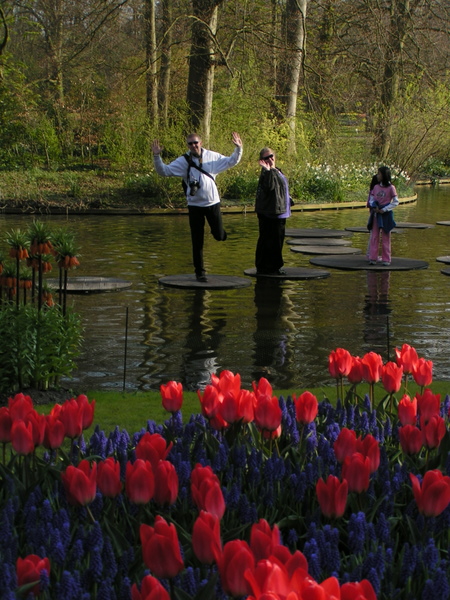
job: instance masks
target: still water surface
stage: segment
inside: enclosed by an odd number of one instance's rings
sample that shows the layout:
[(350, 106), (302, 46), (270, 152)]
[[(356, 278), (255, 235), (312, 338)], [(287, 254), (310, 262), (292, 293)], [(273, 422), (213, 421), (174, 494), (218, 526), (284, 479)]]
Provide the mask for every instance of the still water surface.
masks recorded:
[[(240, 373), (245, 388), (261, 376), (267, 377), (274, 387), (299, 389), (331, 383), (326, 363), (329, 352), (337, 347), (346, 347), (352, 354), (361, 355), (371, 350), (379, 352), (385, 360), (393, 358), (393, 348), (405, 343), (415, 346), (421, 356), (433, 360), (435, 378), (450, 380), (449, 318), (450, 314), (449, 277), (440, 273), (447, 266), (436, 261), (436, 257), (450, 254), (450, 227), (437, 225), (430, 229), (404, 229), (392, 238), (393, 256), (421, 259), (430, 263), (427, 270), (379, 273), (328, 269), (330, 277), (321, 280), (279, 282), (253, 279), (250, 287), (237, 290), (191, 290), (164, 288), (157, 281), (161, 276), (192, 272), (189, 228), (186, 216), (55, 216), (41, 218), (53, 226), (67, 225), (76, 233), (81, 249), (81, 266), (74, 275), (116, 277), (131, 280), (132, 288), (120, 292), (69, 297), (74, 309), (81, 314), (85, 329), (83, 352), (72, 382), (64, 382), (78, 389), (158, 389), (160, 384), (173, 379), (182, 382), (186, 389), (196, 390), (209, 383), (210, 374), (226, 369)], [(223, 215), (229, 237), (225, 243), (218, 243), (208, 235), (204, 251), (209, 273), (243, 276), (244, 269), (252, 267), (258, 230), (256, 214)], [(438, 221), (450, 219), (450, 186), (438, 189), (418, 188), (418, 201), (395, 210), (395, 220), (434, 224)], [(290, 228), (343, 228), (366, 225), (366, 210), (344, 210), (294, 214), (287, 223)], [(33, 216), (0, 215), (1, 234), (13, 227), (27, 227)], [(284, 253), (286, 266), (310, 267), (309, 256), (291, 252), (286, 245)], [(365, 251), (369, 239), (366, 233), (353, 233), (352, 245)], [(124, 377), (125, 326), (128, 308), (128, 331), (126, 373)]]

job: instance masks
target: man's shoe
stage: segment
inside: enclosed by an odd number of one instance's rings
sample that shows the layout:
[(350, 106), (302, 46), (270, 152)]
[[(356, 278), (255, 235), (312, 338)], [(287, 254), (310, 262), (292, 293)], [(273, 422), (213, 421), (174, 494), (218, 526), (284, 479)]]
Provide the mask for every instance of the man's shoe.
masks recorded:
[(207, 276), (204, 274), (200, 274), (202, 275), (197, 275), (196, 278), (198, 282), (202, 282), (204, 283), (208, 281)]
[(377, 263), (377, 261), (371, 260), (369, 260), (369, 265), (376, 265)]
[(382, 261), (382, 266), (390, 266), (391, 263), (388, 261)]

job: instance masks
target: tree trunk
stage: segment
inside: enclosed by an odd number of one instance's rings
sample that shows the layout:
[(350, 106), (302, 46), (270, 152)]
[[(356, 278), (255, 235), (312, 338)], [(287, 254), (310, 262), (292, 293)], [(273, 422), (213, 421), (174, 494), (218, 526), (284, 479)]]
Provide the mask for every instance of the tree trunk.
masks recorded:
[(305, 25), (308, 0), (287, 0), (286, 10), (288, 61), (286, 88), (286, 117), (289, 130), (288, 154), (296, 154), (296, 121), (298, 90), (304, 57), (306, 34), (306, 25)]
[(8, 29), (5, 15), (2, 8), (0, 6), (0, 23), (3, 29), (3, 35), (0, 41), (0, 83), (3, 79), (3, 66), (4, 68), (3, 59), (3, 55), (6, 45), (8, 41)]
[(161, 44), (161, 60), (158, 93), (158, 105), (161, 117), (166, 125), (168, 120), (168, 110), (170, 99), (171, 65), (171, 48), (173, 37), (171, 26), (172, 22), (172, 0), (161, 0), (162, 15), (163, 37)]
[(155, 0), (145, 0), (145, 13), (146, 35), (146, 95), (147, 115), (154, 126), (157, 128), (158, 124), (158, 92), (157, 69), (156, 27), (155, 6)]
[(409, 0), (393, 0), (390, 4), (390, 20), (389, 33), (386, 37), (386, 45), (384, 71), (380, 99), (380, 112), (375, 133), (374, 150), (381, 160), (385, 161), (389, 154), (393, 121), (392, 111), (399, 96), (401, 63), (405, 40), (410, 28), (414, 14), (414, 7), (411, 11), (411, 4)]
[(193, 0), (193, 10), (195, 19), (192, 26), (192, 35), (191, 50), (189, 60), (189, 68), (187, 92), (187, 101), (191, 113), (190, 117), (191, 125), (194, 130), (200, 129), (204, 142), (208, 144), (210, 131), (213, 91), (215, 60), (214, 37), (217, 27), (218, 7), (223, 0)]

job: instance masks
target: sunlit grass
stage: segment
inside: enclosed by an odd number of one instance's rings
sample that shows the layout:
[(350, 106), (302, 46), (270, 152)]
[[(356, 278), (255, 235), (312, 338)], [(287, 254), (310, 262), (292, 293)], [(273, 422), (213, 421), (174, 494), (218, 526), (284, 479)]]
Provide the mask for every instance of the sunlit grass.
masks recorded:
[[(86, 394), (90, 401), (96, 400), (95, 416), (93, 426), (85, 432), (85, 438), (89, 437), (97, 424), (106, 434), (118, 427), (122, 429), (126, 429), (129, 433), (134, 433), (146, 427), (148, 419), (161, 424), (171, 416), (162, 406), (160, 393), (155, 391), (130, 393), (126, 392), (88, 390)], [(201, 412), (199, 399), (197, 393), (184, 391), (183, 396), (182, 416), (185, 423), (192, 414), (197, 414)], [(337, 393), (336, 386), (332, 385), (307, 389), (315, 395), (319, 401), (327, 399), (332, 403), (336, 403)], [(430, 386), (434, 394), (441, 394), (442, 401), (450, 391), (450, 382), (439, 381), (434, 383)], [(305, 389), (297, 390), (274, 390), (273, 394), (278, 397), (282, 396), (286, 398), (294, 394), (297, 398)], [(386, 393), (381, 384), (376, 384), (375, 389), (375, 406), (386, 397)], [(358, 384), (356, 392), (362, 399), (369, 390), (367, 384)], [(408, 394), (412, 397), (421, 390), (416, 384), (408, 382)], [(37, 411), (47, 414), (51, 411), (52, 404), (36, 406)], [(403, 395), (404, 388), (394, 395), (398, 402)], [(345, 386), (345, 392), (349, 391), (349, 386)]]

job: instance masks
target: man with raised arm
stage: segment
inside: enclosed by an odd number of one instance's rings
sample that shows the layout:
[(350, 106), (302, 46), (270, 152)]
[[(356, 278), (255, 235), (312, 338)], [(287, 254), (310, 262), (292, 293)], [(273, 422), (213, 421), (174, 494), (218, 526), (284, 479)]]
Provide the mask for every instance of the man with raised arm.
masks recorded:
[(182, 178), (188, 206), (194, 267), (197, 280), (201, 282), (207, 282), (206, 272), (204, 267), (203, 254), (205, 218), (209, 225), (213, 236), (217, 241), (226, 241), (227, 234), (223, 227), (219, 195), (215, 181), (216, 175), (238, 164), (242, 156), (243, 146), (239, 133), (233, 132), (232, 139), (235, 148), (233, 153), (229, 156), (225, 156), (202, 147), (202, 141), (199, 135), (195, 133), (189, 134), (186, 139), (188, 152), (168, 164), (163, 163), (160, 155), (163, 148), (157, 139), (153, 140), (152, 147), (155, 170), (161, 176), (173, 176)]

